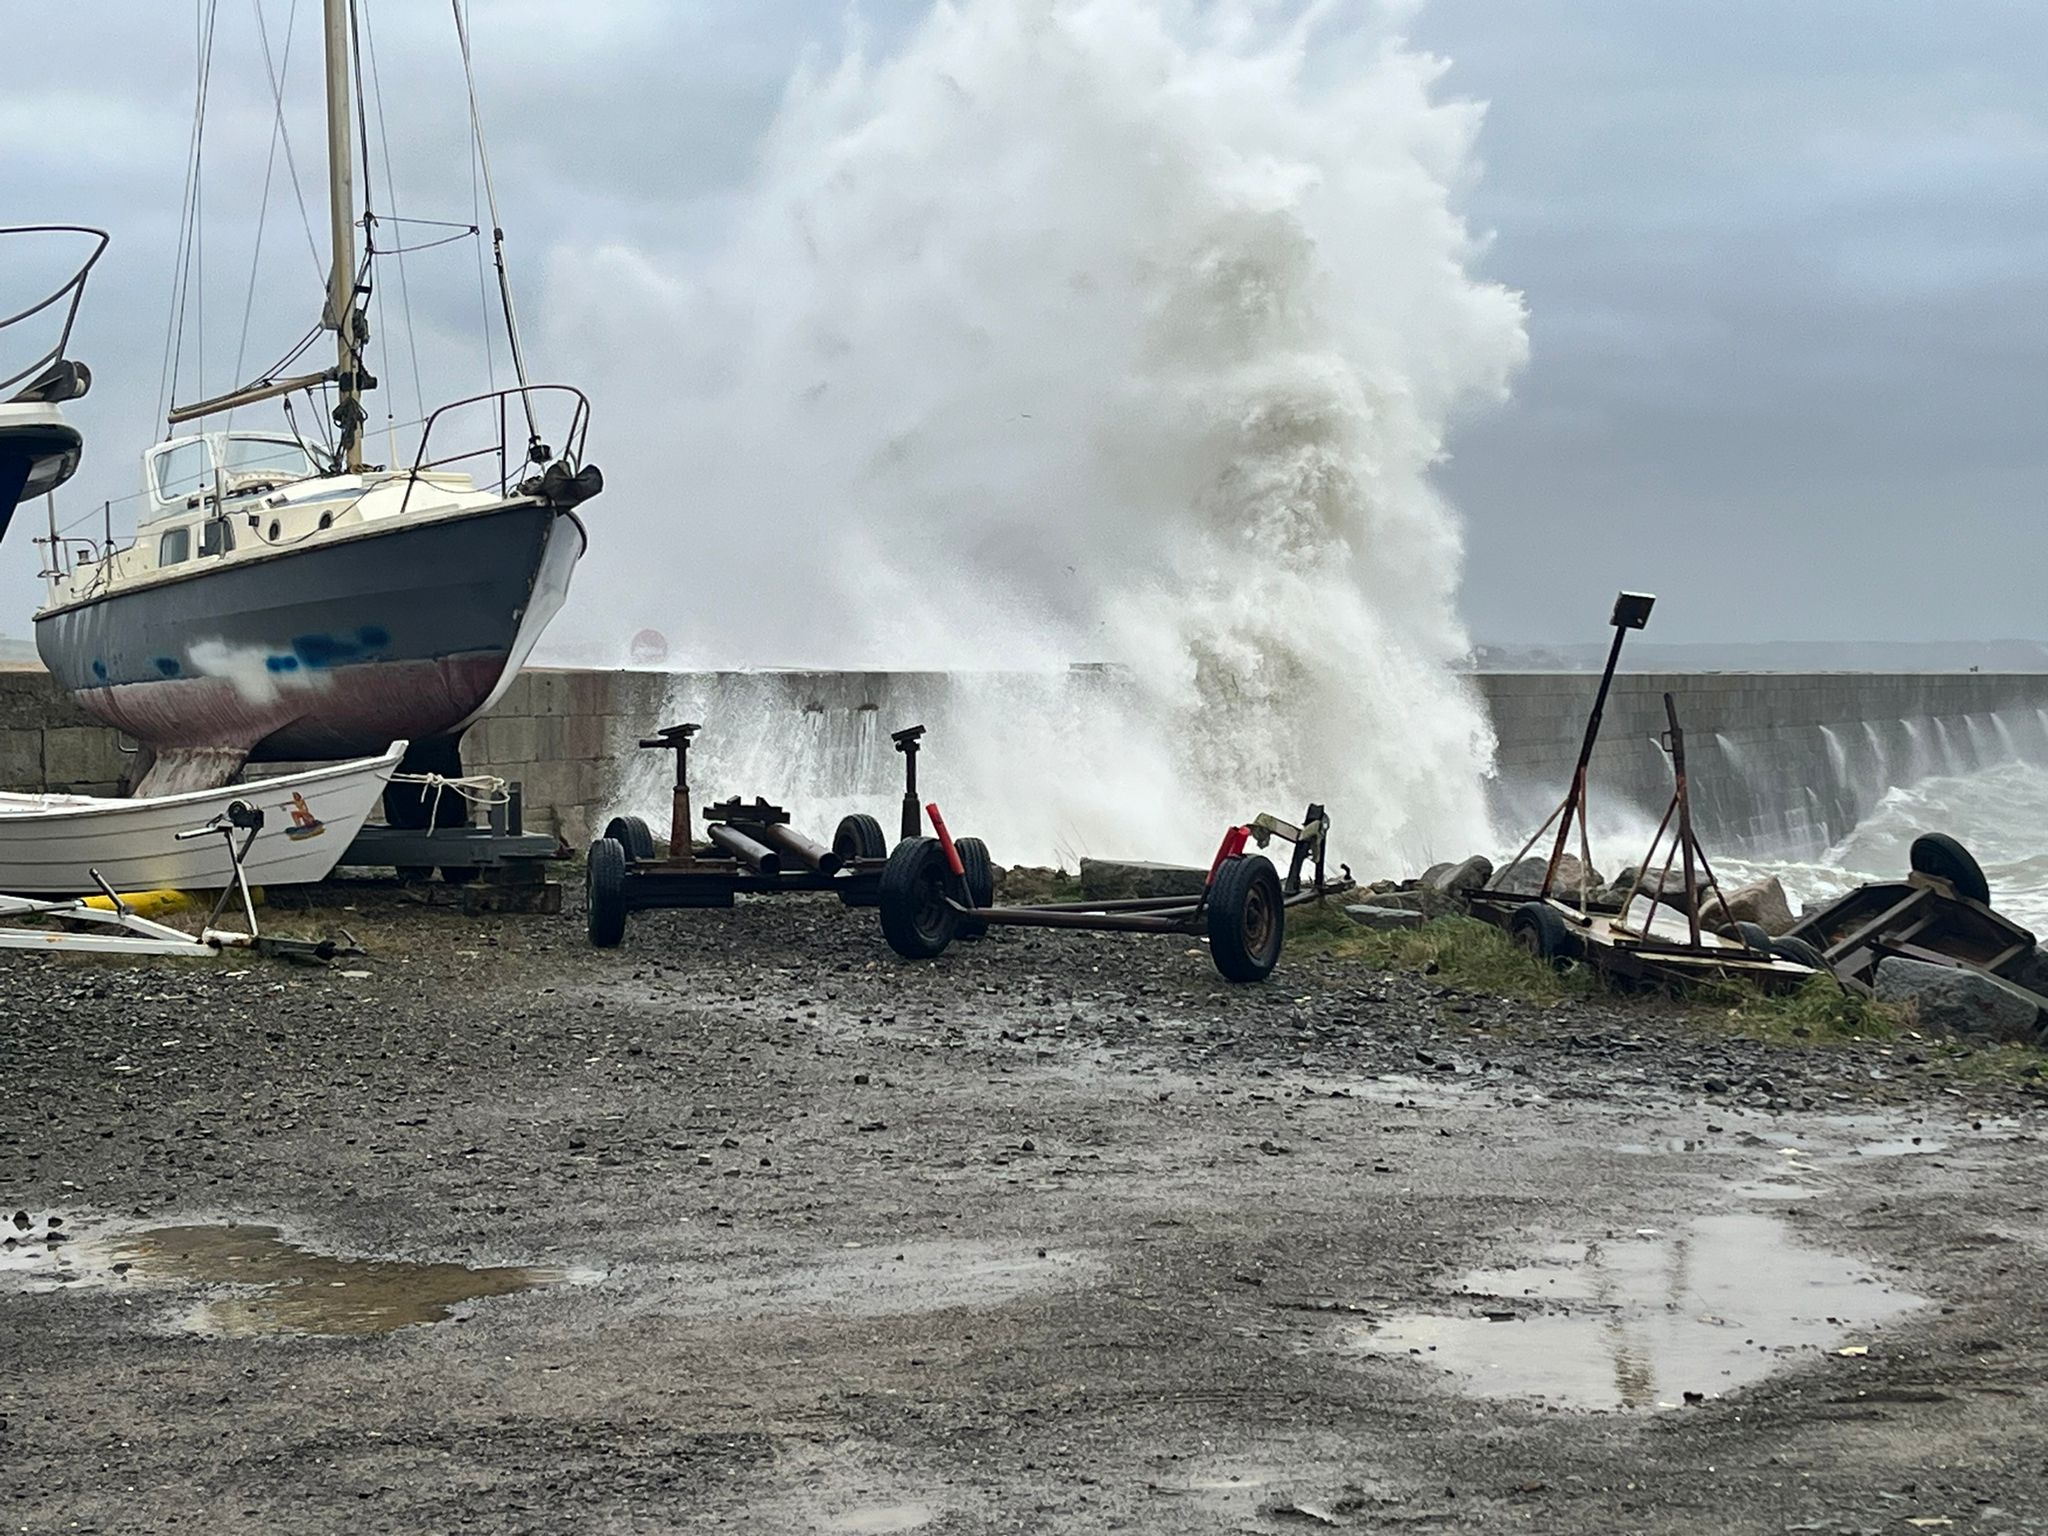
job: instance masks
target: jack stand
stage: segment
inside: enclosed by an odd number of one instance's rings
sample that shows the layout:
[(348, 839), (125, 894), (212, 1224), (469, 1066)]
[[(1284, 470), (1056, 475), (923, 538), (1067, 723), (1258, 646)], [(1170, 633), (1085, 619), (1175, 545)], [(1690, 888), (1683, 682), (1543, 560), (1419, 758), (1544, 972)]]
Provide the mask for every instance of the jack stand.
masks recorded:
[(672, 794), (672, 810), (669, 840), (669, 858), (686, 859), (691, 856), (693, 822), (687, 763), (692, 738), (702, 727), (693, 722), (674, 725), (638, 742), (640, 749), (672, 750), (676, 755), (675, 783)]
[(923, 832), (922, 811), (917, 782), (917, 756), (920, 749), (920, 739), (926, 732), (926, 726), (918, 725), (892, 733), (895, 749), (905, 757), (906, 787), (902, 801), (900, 836), (905, 839), (919, 837)]

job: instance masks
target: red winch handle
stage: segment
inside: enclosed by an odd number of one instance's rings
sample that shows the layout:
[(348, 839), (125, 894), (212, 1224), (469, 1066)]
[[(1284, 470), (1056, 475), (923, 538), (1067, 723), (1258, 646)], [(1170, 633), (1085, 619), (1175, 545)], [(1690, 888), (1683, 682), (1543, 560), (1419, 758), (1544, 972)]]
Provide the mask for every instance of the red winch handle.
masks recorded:
[(1248, 824), (1227, 829), (1210, 867), (1205, 885), (1212, 883), (1216, 873), (1226, 859), (1242, 854), (1248, 842), (1251, 830)]
[(925, 808), (940, 843), (950, 871), (956, 877), (964, 878), (964, 866), (936, 803), (928, 803)]

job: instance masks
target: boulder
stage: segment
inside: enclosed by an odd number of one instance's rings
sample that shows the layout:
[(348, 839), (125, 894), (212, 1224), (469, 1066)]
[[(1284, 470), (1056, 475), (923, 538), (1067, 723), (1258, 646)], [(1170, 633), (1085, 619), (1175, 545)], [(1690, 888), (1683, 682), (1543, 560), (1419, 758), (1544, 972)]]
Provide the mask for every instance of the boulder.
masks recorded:
[(1391, 909), (1417, 913), (1426, 919), (1462, 914), (1465, 910), (1465, 904), (1462, 900), (1440, 891), (1418, 886), (1417, 887), (1374, 894), (1372, 904)]
[(1440, 876), (1455, 866), (1447, 862), (1439, 862), (1428, 867), (1419, 878), (1416, 883), (1420, 885), (1432, 885)]
[(1455, 896), (1461, 896), (1484, 888), (1493, 875), (1494, 867), (1491, 861), (1483, 856), (1473, 856), (1459, 863), (1434, 866), (1431, 873), (1425, 875), (1420, 883), (1424, 887)]
[(1875, 994), (1881, 1002), (1912, 1005), (1921, 1027), (1952, 1033), (2026, 1043), (2034, 1040), (2043, 1004), (2048, 1000), (2029, 1000), (2029, 994), (2018, 993), (1975, 971), (1888, 956), (1879, 962), (1875, 975)]
[(1738, 922), (1754, 922), (1774, 937), (1786, 932), (1796, 923), (1787, 896), (1779, 880), (1772, 876), (1748, 884), (1726, 894), (1725, 913), (1715, 910), (1717, 926), (1731, 927)]
[(995, 894), (1013, 905), (1057, 900), (1068, 892), (1069, 878), (1061, 871), (1049, 867), (1020, 865), (1008, 868), (995, 867), (993, 871)]
[(1206, 886), (1208, 871), (1203, 868), (1138, 861), (1125, 861), (1084, 858), (1080, 861), (1079, 878), (1082, 897), (1092, 899), (1168, 896), (1199, 896)]
[[(1524, 858), (1493, 877), (1491, 889), (1505, 894), (1535, 896), (1541, 888), (1549, 861), (1547, 854)], [(1576, 899), (1581, 884), (1582, 864), (1576, 855), (1566, 853), (1560, 858), (1556, 877), (1552, 886), (1553, 894), (1570, 899)], [(1585, 885), (1596, 894), (1604, 884), (1598, 870), (1585, 870)]]
[(1419, 928), (1428, 920), (1421, 911), (1411, 908), (1360, 903), (1348, 905), (1343, 909), (1351, 921), (1365, 928), (1377, 930), (1394, 930)]

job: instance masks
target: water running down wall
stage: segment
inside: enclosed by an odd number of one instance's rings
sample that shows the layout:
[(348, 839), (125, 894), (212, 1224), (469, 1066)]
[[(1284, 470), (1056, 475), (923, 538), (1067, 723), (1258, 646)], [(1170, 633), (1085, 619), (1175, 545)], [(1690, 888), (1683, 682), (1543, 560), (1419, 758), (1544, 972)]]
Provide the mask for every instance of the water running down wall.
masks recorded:
[[(670, 758), (633, 749), (637, 738), (677, 719), (704, 722), (693, 774), (702, 803), (715, 796), (763, 794), (796, 807), (803, 825), (827, 828), (845, 808), (888, 815), (901, 790), (901, 765), (888, 733), (916, 722), (929, 725), (923, 787), (1011, 862), (1072, 862), (1083, 853), (1201, 857), (1216, 828), (1189, 826), (1162, 842), (1135, 817), (1126, 836), (1082, 834), (1049, 812), (1056, 786), (1119, 703), (1119, 677), (1101, 668), (1027, 674), (767, 671), (694, 674), (530, 668), (464, 744), (467, 766), (522, 781), (532, 822), (580, 846), (608, 814), (630, 808), (665, 826)], [(1632, 860), (1670, 792), (1669, 763), (1657, 746), (1666, 689), (1675, 693), (1688, 734), (1698, 826), (1711, 849), (1744, 859), (1810, 858), (1848, 838), (1886, 801), (1887, 791), (1946, 777), (1979, 776), (2006, 763), (2048, 769), (2048, 674), (1621, 674), (1594, 764), (1593, 806), (1602, 859)], [(1469, 678), (1498, 735), (1498, 772), (1490, 791), (1497, 847), (1517, 844), (1563, 796), (1596, 681), (1585, 673), (1483, 673)], [(113, 793), (129, 765), (116, 737), (79, 713), (39, 669), (0, 671), (0, 787)], [(1400, 864), (1359, 847), (1359, 821), (1333, 798), (1340, 853), (1364, 873), (1402, 873), (1416, 858), (1459, 857), (1470, 849), (1421, 848)], [(1287, 763), (1285, 742), (1273, 743), (1275, 762)], [(1301, 806), (1243, 806), (1292, 814)], [(1303, 781), (1300, 800), (1323, 792)]]

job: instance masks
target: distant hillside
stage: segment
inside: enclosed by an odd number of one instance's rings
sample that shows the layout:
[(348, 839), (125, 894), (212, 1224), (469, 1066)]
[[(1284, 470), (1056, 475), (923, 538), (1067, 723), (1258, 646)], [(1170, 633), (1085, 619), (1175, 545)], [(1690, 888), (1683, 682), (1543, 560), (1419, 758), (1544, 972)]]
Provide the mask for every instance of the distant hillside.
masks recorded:
[[(2014, 639), (1979, 642), (1848, 642), (1662, 643), (1633, 637), (1623, 649), (1623, 668), (1636, 672), (1750, 671), (1773, 672), (1861, 671), (1866, 672), (2048, 672), (2048, 644)], [(1607, 642), (1549, 646), (1482, 645), (1474, 649), (1474, 665), (1481, 671), (1557, 670), (1596, 671), (1605, 663)]]

